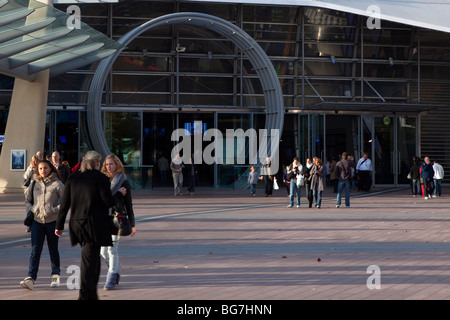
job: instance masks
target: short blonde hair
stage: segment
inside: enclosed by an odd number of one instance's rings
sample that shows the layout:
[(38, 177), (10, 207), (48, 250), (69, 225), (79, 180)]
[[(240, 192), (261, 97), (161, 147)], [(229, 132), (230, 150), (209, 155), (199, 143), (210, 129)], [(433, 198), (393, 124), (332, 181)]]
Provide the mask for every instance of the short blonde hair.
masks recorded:
[(101, 161), (101, 154), (95, 151), (91, 150), (86, 153), (83, 158), (80, 168), (81, 172), (84, 172), (88, 170), (95, 170), (96, 168), (96, 163)]
[(107, 175), (108, 175), (108, 172), (106, 168), (106, 160), (108, 159), (112, 159), (114, 162), (116, 166), (115, 174), (120, 173), (121, 173), (125, 174), (125, 170), (121, 161), (115, 154), (111, 154), (106, 157), (102, 167), (101, 172)]

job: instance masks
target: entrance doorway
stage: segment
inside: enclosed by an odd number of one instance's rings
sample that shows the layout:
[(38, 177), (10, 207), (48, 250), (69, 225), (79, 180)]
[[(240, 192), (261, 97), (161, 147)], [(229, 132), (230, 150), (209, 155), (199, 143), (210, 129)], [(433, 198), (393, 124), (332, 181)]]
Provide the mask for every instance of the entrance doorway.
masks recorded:
[[(325, 150), (326, 158), (330, 160), (333, 158), (339, 159), (339, 155), (345, 151), (350, 155), (354, 155), (356, 163), (365, 151), (369, 156), (372, 161), (373, 170), (372, 175), (372, 180), (376, 186), (395, 186), (409, 184), (407, 177), (410, 168), (412, 164), (412, 157), (417, 155), (417, 116), (392, 115), (325, 115)], [(311, 136), (311, 143), (314, 144), (317, 140), (315, 136)]]

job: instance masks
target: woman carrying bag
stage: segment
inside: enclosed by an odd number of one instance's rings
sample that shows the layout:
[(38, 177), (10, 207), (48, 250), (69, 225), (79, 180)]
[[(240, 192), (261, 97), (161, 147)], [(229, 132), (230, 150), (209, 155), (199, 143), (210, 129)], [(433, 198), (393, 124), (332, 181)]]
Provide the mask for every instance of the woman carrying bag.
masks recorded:
[[(128, 219), (129, 223), (131, 226), (131, 236), (135, 236), (135, 221), (132, 203), (131, 188), (126, 176), (124, 168), (119, 158), (116, 155), (112, 154), (106, 157), (101, 172), (108, 176), (111, 182), (111, 192), (115, 200), (115, 205), (113, 208), (113, 212), (120, 215), (122, 219)], [(108, 266), (108, 270), (106, 283), (103, 289), (108, 290), (114, 289), (116, 285), (118, 285), (120, 277), (120, 265), (119, 261), (118, 248), (120, 237), (120, 230), (118, 230), (118, 234), (112, 234), (112, 240), (113, 246), (101, 246), (101, 254)]]
[(59, 201), (62, 196), (64, 188), (63, 184), (59, 179), (59, 175), (57, 169), (47, 160), (38, 161), (34, 176), (35, 183), (31, 183), (25, 192), (25, 203), (27, 211), (31, 211), (34, 217), (31, 226), (31, 245), (32, 249), (29, 264), (29, 269), (28, 276), (19, 284), (23, 287), (32, 290), (34, 289), (34, 284), (37, 278), (41, 254), (45, 239), (47, 239), (52, 271), (51, 276), (51, 287), (55, 287), (59, 285), (60, 281), (60, 258), (58, 248), (58, 238), (54, 233), (59, 207)]

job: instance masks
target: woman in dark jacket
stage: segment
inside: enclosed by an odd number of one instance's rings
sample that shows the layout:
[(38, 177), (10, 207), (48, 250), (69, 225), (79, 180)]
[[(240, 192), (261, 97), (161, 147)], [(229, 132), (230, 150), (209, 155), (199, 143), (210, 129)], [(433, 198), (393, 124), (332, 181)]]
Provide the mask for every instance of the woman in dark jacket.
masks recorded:
[[(131, 188), (126, 176), (123, 165), (119, 158), (116, 155), (112, 154), (106, 157), (101, 171), (111, 180), (111, 191), (116, 202), (114, 209), (116, 211), (120, 214), (127, 217), (130, 222), (131, 227), (131, 236), (134, 236), (135, 232), (135, 221), (132, 203)], [(120, 277), (120, 265), (119, 261), (118, 248), (120, 237), (118, 234), (113, 234), (112, 237), (113, 246), (101, 246), (101, 254), (108, 266), (108, 272), (105, 285), (103, 289), (108, 290), (114, 289), (115, 286), (118, 285)]]
[(415, 198), (417, 194), (421, 195), (420, 184), (420, 159), (417, 157), (413, 157), (413, 164), (410, 169), (411, 185), (411, 192)]
[(100, 250), (101, 246), (112, 246), (111, 233), (111, 223), (109, 215), (109, 208), (114, 205), (114, 199), (110, 190), (110, 182), (108, 178), (99, 171), (100, 165), (101, 155), (94, 151), (90, 151), (85, 154), (80, 170), (71, 176), (65, 186), (60, 209), (57, 220), (55, 233), (61, 237), (68, 211), (71, 210), (69, 225), (71, 242), (73, 246), (80, 244), (81, 248), (80, 286), (79, 297), (80, 300), (94, 300), (98, 299), (97, 292), (97, 288), (100, 272)]

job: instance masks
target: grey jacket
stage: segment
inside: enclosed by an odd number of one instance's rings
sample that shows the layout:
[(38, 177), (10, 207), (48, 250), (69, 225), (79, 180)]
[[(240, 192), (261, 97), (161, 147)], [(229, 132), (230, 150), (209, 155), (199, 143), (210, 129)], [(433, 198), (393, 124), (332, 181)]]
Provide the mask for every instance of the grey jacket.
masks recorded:
[(52, 172), (48, 177), (42, 178), (41, 176), (35, 175), (34, 179), (36, 181), (33, 189), (33, 182), (25, 191), (25, 203), (27, 211), (31, 210), (34, 214), (34, 220), (40, 223), (49, 223), (55, 221), (59, 211), (60, 203), (60, 199), (62, 196), (64, 188), (64, 184), (59, 180), (56, 173)]

